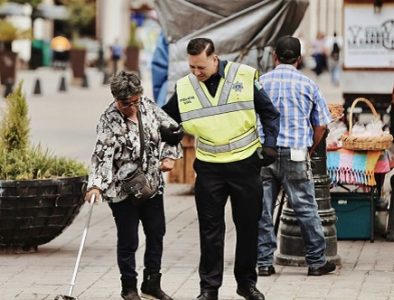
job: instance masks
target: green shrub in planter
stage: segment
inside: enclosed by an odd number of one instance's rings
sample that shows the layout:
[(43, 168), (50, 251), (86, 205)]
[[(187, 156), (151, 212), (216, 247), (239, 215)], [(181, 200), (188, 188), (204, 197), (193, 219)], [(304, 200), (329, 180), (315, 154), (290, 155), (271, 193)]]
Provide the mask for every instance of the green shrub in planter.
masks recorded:
[(22, 83), (20, 83), (14, 92), (9, 95), (6, 99), (7, 103), (3, 118), (0, 124), (0, 179), (4, 180), (17, 179), (15, 180), (28, 179), (41, 179), (59, 177), (70, 177), (83, 176), (87, 174), (87, 167), (75, 160), (53, 155), (39, 145), (37, 146), (30, 145), (29, 140), (29, 128), (28, 109), (25, 97), (22, 92)]

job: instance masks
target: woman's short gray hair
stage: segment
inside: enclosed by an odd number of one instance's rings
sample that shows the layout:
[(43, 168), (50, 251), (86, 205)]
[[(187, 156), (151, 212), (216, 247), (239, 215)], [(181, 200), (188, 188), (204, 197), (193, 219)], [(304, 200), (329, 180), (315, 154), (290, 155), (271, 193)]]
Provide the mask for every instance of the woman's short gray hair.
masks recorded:
[(141, 95), (143, 92), (143, 88), (141, 84), (141, 81), (137, 75), (131, 72), (122, 71), (112, 77), (110, 85), (112, 95), (116, 99), (121, 101), (126, 100), (131, 96), (137, 95)]

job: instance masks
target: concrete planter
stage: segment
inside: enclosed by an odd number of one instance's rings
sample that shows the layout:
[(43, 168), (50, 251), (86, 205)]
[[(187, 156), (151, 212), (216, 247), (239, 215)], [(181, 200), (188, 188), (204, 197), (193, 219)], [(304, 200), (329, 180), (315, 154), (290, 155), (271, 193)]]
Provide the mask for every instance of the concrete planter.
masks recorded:
[(86, 65), (86, 49), (80, 48), (72, 48), (70, 51), (70, 64), (72, 69), (73, 77), (73, 78), (77, 78), (81, 79), (84, 78)]
[(139, 55), (140, 49), (135, 47), (127, 47), (125, 53), (126, 51), (126, 59), (124, 65), (126, 70), (131, 71), (133, 71), (139, 74)]
[(84, 202), (83, 197), (85, 189), (86, 176), (65, 178), (37, 180), (0, 180), (0, 251), (5, 252), (16, 252), (37, 251), (37, 246), (47, 243), (62, 233), (65, 228), (70, 225), (78, 213), (81, 207)]

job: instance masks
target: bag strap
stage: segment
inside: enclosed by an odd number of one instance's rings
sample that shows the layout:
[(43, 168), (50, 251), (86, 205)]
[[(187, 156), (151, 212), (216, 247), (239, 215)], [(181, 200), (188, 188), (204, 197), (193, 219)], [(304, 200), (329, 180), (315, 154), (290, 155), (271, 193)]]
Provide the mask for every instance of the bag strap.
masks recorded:
[(140, 143), (140, 159), (139, 164), (140, 162), (140, 167), (142, 167), (142, 161), (145, 148), (144, 141), (144, 132), (141, 113), (138, 109), (137, 115), (139, 131)]

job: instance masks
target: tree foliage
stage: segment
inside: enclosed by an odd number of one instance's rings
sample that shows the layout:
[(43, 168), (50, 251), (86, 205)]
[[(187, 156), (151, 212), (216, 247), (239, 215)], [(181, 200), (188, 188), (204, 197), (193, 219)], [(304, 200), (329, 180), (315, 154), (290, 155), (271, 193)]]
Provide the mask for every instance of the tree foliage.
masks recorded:
[(130, 24), (130, 29), (128, 42), (127, 44), (129, 47), (142, 49), (143, 48), (143, 44), (141, 40), (138, 38), (137, 31), (137, 25), (134, 20)]
[(27, 4), (31, 5), (33, 9), (36, 9), (37, 8), (40, 3), (41, 5), (42, 0), (9, 0), (7, 1), (12, 2), (20, 4)]
[(30, 29), (26, 30), (21, 30), (19, 29), (10, 22), (6, 20), (0, 20), (0, 41), (5, 42), (10, 42), (14, 40), (23, 39), (30, 39), (31, 37), (31, 31)]
[(93, 19), (96, 13), (95, 4), (87, 1), (88, 0), (62, 0), (63, 4), (66, 6), (69, 11), (69, 15), (68, 22), (71, 28), (74, 41), (79, 35), (79, 30), (83, 27), (89, 24)]

